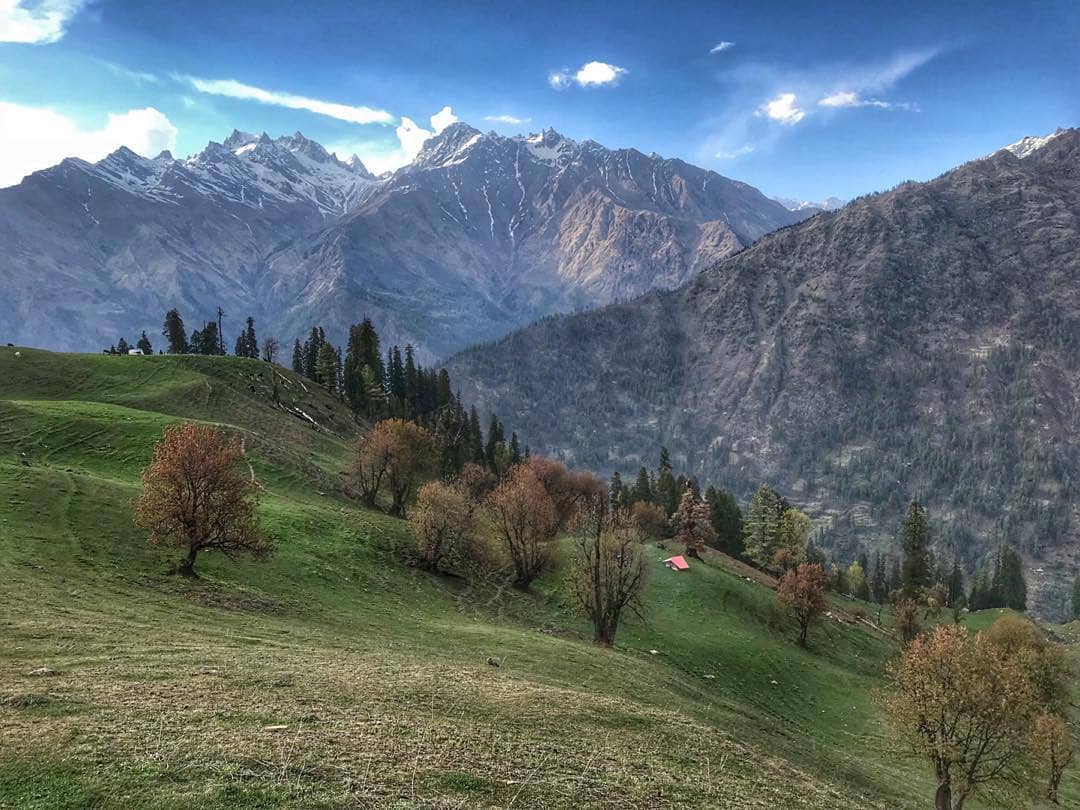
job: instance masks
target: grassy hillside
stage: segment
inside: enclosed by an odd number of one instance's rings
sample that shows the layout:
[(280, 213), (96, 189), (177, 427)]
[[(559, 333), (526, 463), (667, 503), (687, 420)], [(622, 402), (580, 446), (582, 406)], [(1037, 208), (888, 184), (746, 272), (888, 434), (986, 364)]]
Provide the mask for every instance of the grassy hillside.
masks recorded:
[[(360, 429), (335, 400), (285, 371), (275, 406), (267, 364), (230, 358), (80, 356), (0, 348), (0, 807), (544, 806), (923, 807), (933, 789), (923, 763), (902, 761), (889, 751), (889, 731), (872, 698), (892, 645), (883, 633), (830, 618), (812, 634), (810, 651), (793, 645), (794, 629), (768, 590), (713, 561), (677, 575), (661, 567), (662, 551), (654, 549), (647, 621), (629, 620), (611, 651), (590, 644), (585, 625), (568, 610), (558, 573), (543, 579), (532, 594), (465, 594), (457, 581), (431, 578), (404, 565), (399, 549), (410, 541), (404, 524), (351, 503), (338, 473), (347, 440)], [(177, 553), (150, 548), (132, 525), (129, 504), (138, 495), (138, 475), (163, 427), (181, 417), (222, 423), (243, 435), (250, 463), (267, 493), (260, 513), (279, 550), (266, 564), (200, 557), (201, 580), (187, 581), (166, 574)], [(1080, 802), (1080, 780), (1070, 774), (1064, 798)]]

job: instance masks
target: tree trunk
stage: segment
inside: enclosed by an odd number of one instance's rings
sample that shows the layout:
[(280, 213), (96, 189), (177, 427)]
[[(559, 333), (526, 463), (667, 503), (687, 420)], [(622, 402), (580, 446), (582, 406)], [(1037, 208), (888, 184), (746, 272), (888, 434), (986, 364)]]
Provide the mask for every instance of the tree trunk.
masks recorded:
[(194, 569), (194, 565), (197, 553), (197, 548), (193, 545), (189, 545), (188, 553), (185, 558), (180, 564), (178, 569), (178, 573), (184, 576), (191, 577), (198, 577)]
[(800, 634), (798, 642), (801, 647), (806, 647), (806, 643), (808, 631), (808, 623), (800, 623)]
[(935, 796), (935, 810), (953, 810), (951, 798), (951, 785), (947, 782), (941, 782), (938, 786)]

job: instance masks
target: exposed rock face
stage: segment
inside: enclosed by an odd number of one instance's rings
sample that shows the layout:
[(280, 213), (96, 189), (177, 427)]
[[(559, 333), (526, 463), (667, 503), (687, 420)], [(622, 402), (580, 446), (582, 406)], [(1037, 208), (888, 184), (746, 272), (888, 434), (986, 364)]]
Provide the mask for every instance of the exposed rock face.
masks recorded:
[(530, 137), (505, 138), (456, 123), (428, 142), (414, 163), (381, 180), (371, 176), (357, 159), (343, 162), (300, 134), (277, 139), (238, 132), (185, 161), (164, 154), (150, 161), (122, 149), (95, 165), (72, 159), (0, 192), (0, 237), (8, 249), (0, 259), (0, 285), (7, 295), (0, 305), (0, 339), (55, 348), (84, 350), (158, 331), (164, 311), (177, 305), (192, 328), (221, 305), (234, 320), (254, 314), (263, 330), (289, 342), (318, 322), (339, 342), (350, 324), (370, 315), (388, 340), (414, 344), (426, 361), (479, 340), (495, 338), (538, 317), (631, 297), (653, 288), (677, 286), (712, 261), (730, 255), (764, 234), (802, 218), (748, 186), (678, 161), (569, 140), (550, 130)]
[(761, 480), (774, 483), (817, 516), (828, 546), (846, 558), (858, 543), (887, 544), (910, 497), (923, 498), (935, 523), (940, 554), (961, 556), (970, 569), (1004, 541), (1020, 547), (1031, 564), (1028, 577), (1033, 602), (1047, 615), (1062, 615), (1066, 585), (1080, 565), (1080, 520), (1074, 506), (1080, 461), (1080, 133), (1069, 129), (1018, 155), (1005, 149), (924, 184), (907, 184), (773, 234), (673, 291), (658, 292), (593, 312), (551, 319), (453, 359), (449, 368), (466, 399), (495, 410), (540, 452), (553, 452), (588, 466), (631, 472), (638, 463), (653, 465), (661, 443), (684, 468), (748, 496)]

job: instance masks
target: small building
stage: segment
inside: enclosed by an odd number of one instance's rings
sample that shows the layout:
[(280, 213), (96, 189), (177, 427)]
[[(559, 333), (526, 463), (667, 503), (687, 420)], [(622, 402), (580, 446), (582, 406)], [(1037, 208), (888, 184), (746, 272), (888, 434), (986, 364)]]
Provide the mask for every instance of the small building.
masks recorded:
[(128, 350), (128, 355), (142, 355), (143, 353), (141, 349), (137, 348), (132, 348)]
[(684, 571), (689, 569), (689, 565), (683, 556), (679, 555), (680, 556), (674, 556), (664, 560), (664, 564), (673, 571)]

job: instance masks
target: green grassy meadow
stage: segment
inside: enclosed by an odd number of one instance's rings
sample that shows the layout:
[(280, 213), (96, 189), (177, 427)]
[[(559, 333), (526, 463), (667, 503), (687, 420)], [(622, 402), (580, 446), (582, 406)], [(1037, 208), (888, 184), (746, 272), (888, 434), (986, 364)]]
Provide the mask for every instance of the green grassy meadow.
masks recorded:
[[(280, 372), (280, 408), (271, 398), (271, 370), (264, 362), (231, 358), (63, 355), (0, 347), (0, 808), (198, 807), (543, 807), (920, 808), (932, 805), (933, 781), (928, 765), (898, 757), (875, 697), (895, 646), (887, 633), (847, 620), (842, 604), (812, 632), (807, 651), (794, 644), (795, 624), (778, 609), (772, 591), (711, 558), (682, 575), (666, 571), (655, 548), (646, 619), (629, 618), (612, 649), (599, 649), (567, 602), (560, 572), (550, 574), (531, 592), (471, 593), (456, 579), (431, 577), (408, 566), (402, 550), (412, 542), (405, 523), (359, 507), (348, 495), (340, 470), (347, 443), (362, 429), (336, 399), (289, 372)], [(260, 514), (278, 552), (263, 563), (202, 555), (197, 581), (168, 574), (179, 553), (150, 547), (132, 523), (130, 505), (154, 443), (165, 426), (182, 418), (220, 423), (243, 436), (248, 458), (265, 494)], [(1080, 776), (1067, 774), (1062, 801), (1080, 804)], [(1071, 627), (1061, 633), (1075, 646), (1078, 633)], [(967, 618), (979, 627), (997, 615)]]

